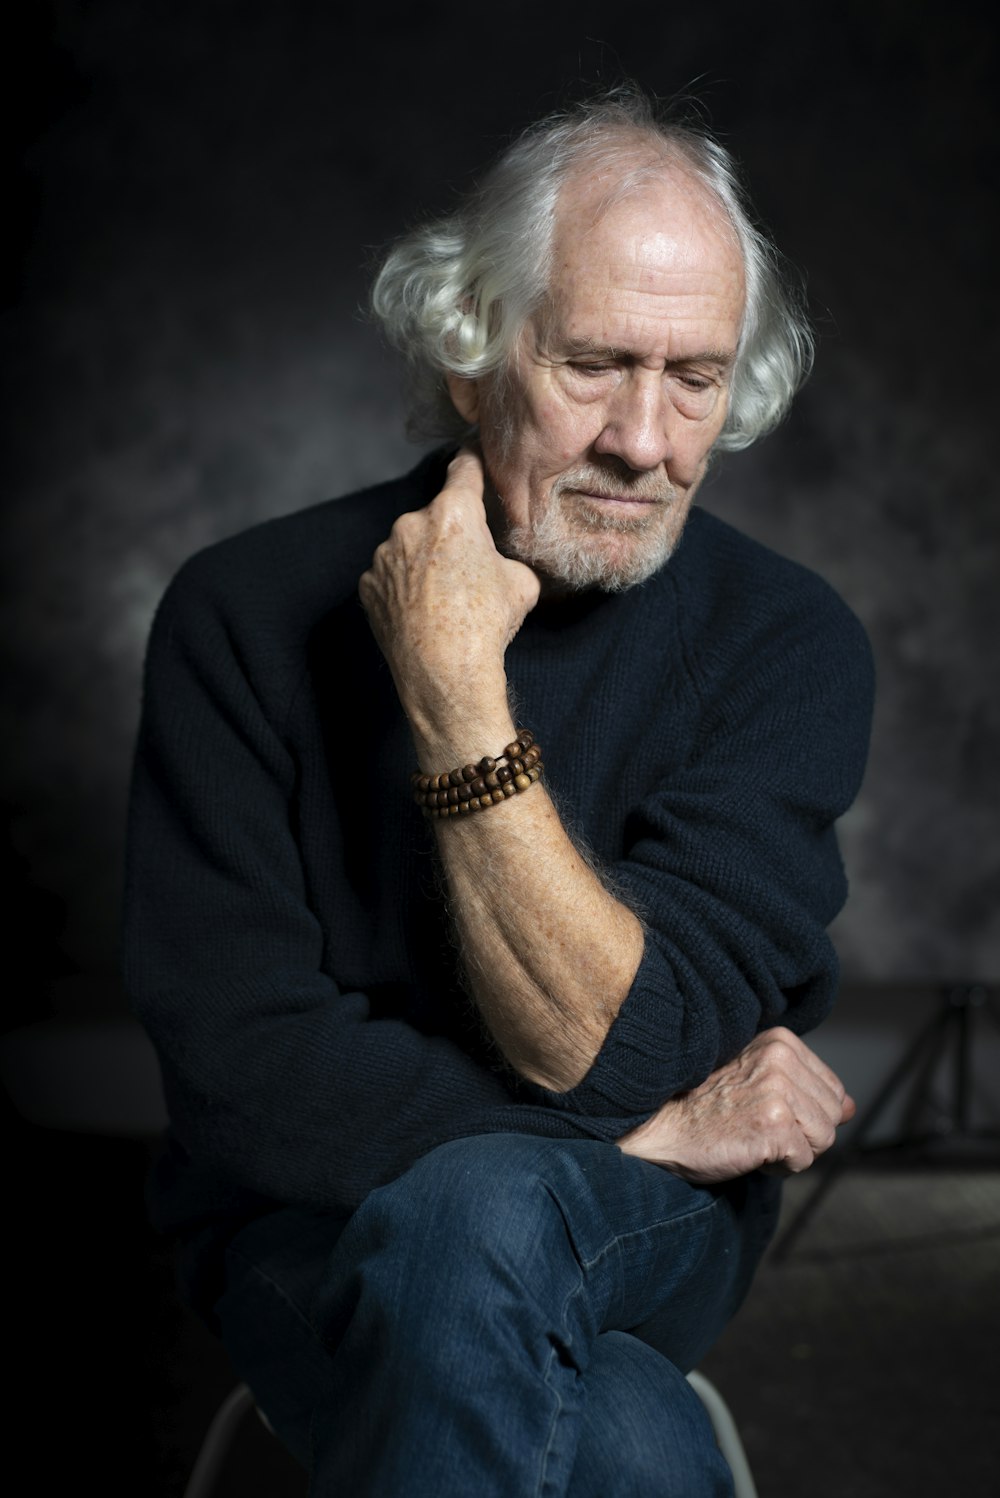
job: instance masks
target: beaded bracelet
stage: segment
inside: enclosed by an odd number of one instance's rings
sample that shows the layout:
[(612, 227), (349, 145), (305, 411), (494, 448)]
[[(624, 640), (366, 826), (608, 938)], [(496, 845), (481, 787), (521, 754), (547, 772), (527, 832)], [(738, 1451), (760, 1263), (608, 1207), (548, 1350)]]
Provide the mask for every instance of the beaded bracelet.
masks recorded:
[(519, 729), (515, 739), (496, 756), (484, 756), (479, 762), (435, 775), (427, 775), (417, 770), (411, 777), (415, 801), (428, 817), (446, 817), (466, 815), (499, 803), (530, 788), (542, 775), (544, 769), (540, 749), (529, 730)]

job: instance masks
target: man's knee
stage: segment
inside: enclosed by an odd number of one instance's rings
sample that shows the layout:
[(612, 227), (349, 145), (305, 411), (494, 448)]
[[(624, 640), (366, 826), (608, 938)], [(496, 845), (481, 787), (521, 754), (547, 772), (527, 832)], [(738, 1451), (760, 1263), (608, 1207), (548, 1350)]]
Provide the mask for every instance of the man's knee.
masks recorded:
[(572, 1490), (583, 1498), (604, 1498), (609, 1492), (639, 1498), (645, 1495), (714, 1498), (732, 1494), (731, 1477), (715, 1443), (711, 1425), (698, 1396), (677, 1367), (653, 1349), (625, 1332), (608, 1332), (597, 1338), (585, 1379), (586, 1397)]
[(372, 1194), (355, 1215), (344, 1246), (370, 1263), (393, 1263), (419, 1294), (460, 1298), (479, 1296), (490, 1277), (529, 1285), (553, 1274), (579, 1275), (563, 1203), (580, 1168), (560, 1141), (499, 1134), (452, 1141), (420, 1159), (403, 1177)]

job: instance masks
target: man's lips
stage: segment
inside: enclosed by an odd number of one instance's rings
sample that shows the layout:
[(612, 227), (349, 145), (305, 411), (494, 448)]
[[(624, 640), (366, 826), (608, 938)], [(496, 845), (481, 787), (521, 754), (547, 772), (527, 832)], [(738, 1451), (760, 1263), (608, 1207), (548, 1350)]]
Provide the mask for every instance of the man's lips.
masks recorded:
[(573, 491), (581, 498), (588, 501), (626, 506), (649, 507), (669, 503), (669, 496), (645, 496), (624, 492), (607, 493), (590, 490), (580, 489)]

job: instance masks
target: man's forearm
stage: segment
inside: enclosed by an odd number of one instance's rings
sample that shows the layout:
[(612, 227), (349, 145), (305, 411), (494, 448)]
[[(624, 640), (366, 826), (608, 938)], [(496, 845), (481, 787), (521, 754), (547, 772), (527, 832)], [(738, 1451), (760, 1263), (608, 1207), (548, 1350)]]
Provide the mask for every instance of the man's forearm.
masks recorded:
[[(643, 953), (643, 934), (637, 918), (609, 894), (569, 839), (543, 787), (536, 785), (499, 805), (440, 824), (438, 835), (453, 917), (473, 998), (503, 1054), (524, 1077), (557, 1090), (567, 1090), (584, 1077), (629, 989)], [(399, 517), (358, 587), (410, 725), (420, 769), (434, 775), (496, 753), (516, 735), (508, 710), (505, 649), (539, 596), (539, 580), (525, 565), (499, 556), (488, 528), (483, 501), (483, 470), (477, 457), (466, 450), (450, 463), (446, 487), (424, 510)]]
[[(494, 807), (470, 816), (435, 821), (438, 845), (447, 880), (450, 907), (470, 991), (487, 1028), (512, 1067), (532, 1081), (563, 1092), (581, 1080), (592, 1063), (630, 987), (643, 952), (643, 932), (637, 917), (609, 893), (569, 838), (542, 783)], [(432, 734), (414, 730), (422, 768), (440, 770), (477, 758), (478, 740), (469, 737), (459, 749), (461, 730)], [(490, 742), (492, 753), (513, 738), (514, 725), (495, 714)]]

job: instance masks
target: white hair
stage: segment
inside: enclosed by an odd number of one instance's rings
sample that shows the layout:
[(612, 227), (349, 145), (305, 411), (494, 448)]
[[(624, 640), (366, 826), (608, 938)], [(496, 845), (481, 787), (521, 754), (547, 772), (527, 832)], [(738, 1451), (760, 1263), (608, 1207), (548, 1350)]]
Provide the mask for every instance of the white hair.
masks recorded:
[(470, 431), (450, 400), (445, 375), (473, 378), (503, 369), (526, 320), (542, 306), (547, 292), (557, 201), (568, 178), (584, 170), (611, 175), (614, 186), (605, 202), (608, 207), (667, 169), (679, 169), (705, 186), (720, 204), (737, 238), (744, 264), (745, 305), (726, 421), (715, 448), (741, 450), (779, 424), (811, 366), (814, 343), (800, 294), (774, 244), (753, 222), (748, 198), (731, 154), (699, 126), (658, 117), (649, 98), (630, 85), (541, 120), (519, 136), (453, 213), (410, 231), (388, 251), (372, 289), (372, 308), (390, 341), (406, 355), (412, 375), (411, 432), (462, 439)]

